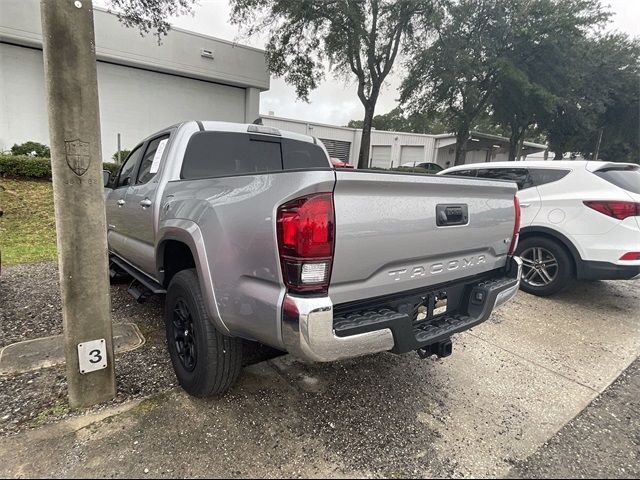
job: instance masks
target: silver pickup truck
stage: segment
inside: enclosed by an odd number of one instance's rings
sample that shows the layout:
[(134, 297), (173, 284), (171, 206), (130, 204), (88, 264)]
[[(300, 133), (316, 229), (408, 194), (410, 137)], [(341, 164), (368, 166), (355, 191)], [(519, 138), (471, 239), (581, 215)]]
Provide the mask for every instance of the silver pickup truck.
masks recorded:
[(421, 357), (450, 355), (452, 335), (484, 322), (496, 307), (512, 298), (519, 289), (521, 262), (513, 254), (520, 225), (515, 183), (434, 176), (333, 169), (323, 144), (314, 138), (258, 125), (189, 121), (156, 133), (135, 147), (113, 179), (105, 178), (108, 239), (112, 276), (126, 273), (134, 278), (130, 290), (139, 299), (150, 293), (165, 294), (165, 318), (168, 347), (177, 378), (186, 391), (196, 397), (224, 393), (238, 377), (241, 368), (243, 342), (255, 341), (310, 361), (326, 362), (380, 352), (404, 353), (416, 350)]

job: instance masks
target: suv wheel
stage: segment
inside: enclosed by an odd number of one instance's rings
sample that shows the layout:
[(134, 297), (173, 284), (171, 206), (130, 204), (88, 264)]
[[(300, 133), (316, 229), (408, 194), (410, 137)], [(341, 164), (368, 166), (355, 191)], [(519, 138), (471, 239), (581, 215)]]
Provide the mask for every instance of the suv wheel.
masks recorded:
[(224, 394), (238, 378), (242, 363), (242, 343), (240, 339), (225, 336), (215, 328), (212, 319), (208, 316), (195, 269), (182, 270), (174, 276), (168, 287), (165, 304), (165, 323), (168, 348), (175, 373), (180, 384), (187, 393), (194, 396), (201, 397)]
[(546, 296), (555, 294), (567, 288), (571, 283), (574, 277), (572, 260), (569, 254), (563, 246), (554, 240), (540, 236), (525, 238), (517, 247), (516, 254), (523, 260), (523, 266), (521, 286), (522, 290), (528, 293), (540, 296)]

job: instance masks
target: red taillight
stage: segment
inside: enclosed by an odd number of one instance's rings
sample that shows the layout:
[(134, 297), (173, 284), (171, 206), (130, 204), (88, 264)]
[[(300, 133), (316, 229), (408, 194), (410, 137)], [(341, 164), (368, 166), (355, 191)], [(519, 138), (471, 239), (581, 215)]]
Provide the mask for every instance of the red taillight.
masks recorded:
[(621, 256), (619, 260), (630, 261), (640, 260), (640, 252), (628, 252)]
[(640, 203), (621, 201), (584, 201), (583, 203), (590, 208), (608, 216), (615, 218), (619, 220), (623, 220), (628, 217), (635, 216), (640, 216)]
[(289, 290), (298, 293), (309, 292), (326, 293), (328, 289), (333, 253), (333, 243), (335, 232), (333, 197), (332, 193), (319, 193), (295, 199), (279, 207), (277, 217), (277, 230), (279, 251), (283, 274), (283, 279)]
[(520, 226), (521, 222), (521, 209), (519, 201), (517, 196), (514, 196), (515, 223), (513, 233), (509, 250), (508, 255), (513, 255), (516, 249), (518, 243)]

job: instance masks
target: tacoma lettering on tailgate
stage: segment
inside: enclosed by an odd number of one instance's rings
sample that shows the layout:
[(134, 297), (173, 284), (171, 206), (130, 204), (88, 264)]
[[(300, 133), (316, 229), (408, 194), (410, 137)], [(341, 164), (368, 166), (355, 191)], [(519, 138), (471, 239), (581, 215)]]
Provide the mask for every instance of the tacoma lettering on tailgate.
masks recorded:
[(417, 278), (426, 276), (428, 274), (435, 275), (443, 272), (469, 268), (481, 264), (486, 263), (486, 259), (485, 255), (479, 255), (477, 256), (464, 257), (461, 259), (456, 259), (445, 262), (441, 262), (425, 265), (421, 265), (410, 268), (395, 269), (389, 271), (389, 275), (394, 278), (395, 282), (404, 278)]

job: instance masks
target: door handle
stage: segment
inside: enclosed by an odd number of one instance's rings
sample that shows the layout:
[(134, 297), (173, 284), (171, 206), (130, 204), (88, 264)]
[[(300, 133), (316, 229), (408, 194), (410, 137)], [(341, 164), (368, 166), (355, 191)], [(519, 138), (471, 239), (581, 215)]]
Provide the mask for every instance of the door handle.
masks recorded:
[(152, 205), (152, 201), (150, 199), (146, 198), (139, 202), (141, 206), (144, 210)]
[(118, 207), (120, 207), (124, 206), (126, 202), (125, 201), (124, 199), (119, 199), (117, 202)]
[(520, 203), (520, 207), (523, 208), (527, 208), (532, 205), (529, 203)]

